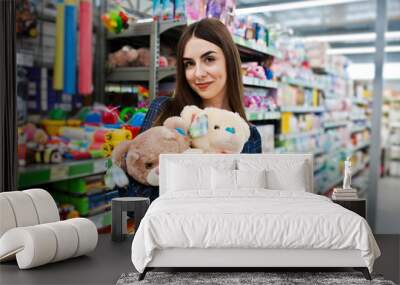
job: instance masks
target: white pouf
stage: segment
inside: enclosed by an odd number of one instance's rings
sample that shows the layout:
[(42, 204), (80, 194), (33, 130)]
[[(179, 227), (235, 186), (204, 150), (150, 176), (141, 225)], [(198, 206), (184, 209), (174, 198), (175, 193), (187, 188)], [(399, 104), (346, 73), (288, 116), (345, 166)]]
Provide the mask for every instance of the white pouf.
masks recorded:
[(39, 221), (39, 225), (40, 224), (55, 222), (60, 220), (57, 206), (54, 200), (50, 194), (46, 191), (42, 189), (30, 189), (21, 192), (29, 195), (33, 202), (35, 206)]
[(13, 210), (10, 203), (6, 197), (0, 195), (0, 237), (6, 232), (11, 229), (16, 227), (17, 226), (16, 221)]
[(84, 218), (77, 218), (63, 221), (59, 221), (59, 215), (56, 203), (48, 192), (42, 189), (31, 189), (23, 191), (4, 192), (0, 193), (0, 262), (16, 259), (20, 269), (26, 269), (79, 256), (94, 250), (97, 246), (98, 238), (97, 228), (93, 222)]
[(36, 225), (39, 223), (38, 216), (34, 205), (32, 200), (29, 195), (20, 191), (14, 191), (10, 192), (4, 192), (0, 195), (4, 197), (9, 201), (15, 217), (17, 227), (22, 227)]
[(17, 262), (20, 269), (26, 269), (36, 267), (47, 263), (54, 262), (85, 254), (95, 249), (98, 239), (97, 229), (93, 222), (87, 219), (81, 218), (77, 218), (68, 220), (57, 222), (26, 227), (20, 227), (9, 230), (0, 238), (0, 261), (9, 260), (16, 256)]

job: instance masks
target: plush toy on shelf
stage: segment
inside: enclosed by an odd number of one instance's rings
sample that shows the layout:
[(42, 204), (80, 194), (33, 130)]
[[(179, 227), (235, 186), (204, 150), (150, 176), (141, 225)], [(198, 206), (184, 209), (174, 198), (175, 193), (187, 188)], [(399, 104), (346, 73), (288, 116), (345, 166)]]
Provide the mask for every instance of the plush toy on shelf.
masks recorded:
[(118, 34), (125, 30), (129, 29), (129, 17), (128, 15), (123, 9), (119, 7), (106, 13), (107, 14), (103, 14), (101, 18), (104, 25), (110, 33), (111, 32)]
[(135, 49), (129, 46), (123, 46), (121, 49), (115, 52), (108, 55), (108, 65), (110, 68), (121, 67), (132, 66), (137, 59), (138, 57), (138, 51)]
[[(109, 68), (128, 67), (146, 67), (150, 66), (151, 58), (151, 54), (149, 49), (144, 47), (135, 49), (127, 45), (116, 51), (109, 54), (108, 57), (107, 64)], [(159, 67), (165, 67), (170, 66), (174, 62), (169, 63), (167, 58), (163, 56), (160, 56), (159, 61)]]
[(266, 80), (267, 78), (263, 67), (256, 62), (250, 62), (242, 64), (242, 69), (244, 73), (245, 76), (256, 78), (263, 80)]

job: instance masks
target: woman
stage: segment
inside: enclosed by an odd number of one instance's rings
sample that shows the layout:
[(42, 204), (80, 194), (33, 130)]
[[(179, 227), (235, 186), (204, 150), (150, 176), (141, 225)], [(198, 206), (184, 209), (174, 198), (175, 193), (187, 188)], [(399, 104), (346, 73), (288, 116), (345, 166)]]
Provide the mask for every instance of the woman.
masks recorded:
[[(238, 51), (227, 28), (219, 20), (208, 18), (189, 25), (179, 40), (177, 54), (177, 68), (175, 97), (157, 97), (151, 104), (140, 131), (144, 131), (153, 126), (162, 125), (165, 120), (172, 116), (179, 116), (183, 108), (187, 105), (196, 105), (201, 108), (210, 107), (220, 108), (239, 113), (247, 122), (243, 105), (243, 89), (241, 71), (241, 63)], [(142, 185), (135, 181), (129, 186), (128, 196), (147, 196), (152, 200), (158, 197), (158, 187), (151, 187)], [(244, 146), (242, 153), (261, 153), (261, 138), (255, 126), (250, 125), (251, 136)]]

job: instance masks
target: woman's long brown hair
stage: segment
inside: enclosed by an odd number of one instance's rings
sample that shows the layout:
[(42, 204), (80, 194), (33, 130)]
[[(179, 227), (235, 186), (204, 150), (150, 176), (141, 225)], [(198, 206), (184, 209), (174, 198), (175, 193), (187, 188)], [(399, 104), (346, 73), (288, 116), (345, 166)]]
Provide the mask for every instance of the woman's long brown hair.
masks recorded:
[(216, 19), (210, 18), (206, 18), (192, 24), (187, 27), (180, 38), (177, 50), (177, 69), (175, 95), (168, 101), (168, 105), (155, 121), (153, 125), (161, 125), (168, 118), (172, 116), (179, 116), (183, 108), (187, 105), (195, 105), (203, 109), (202, 98), (191, 88), (186, 79), (183, 58), (184, 51), (187, 43), (193, 36), (210, 42), (221, 48), (225, 57), (227, 74), (226, 89), (226, 94), (228, 97), (229, 106), (232, 111), (239, 113), (240, 116), (247, 121), (243, 105), (243, 88), (241, 70), (241, 62), (239, 53), (230, 33), (223, 23)]

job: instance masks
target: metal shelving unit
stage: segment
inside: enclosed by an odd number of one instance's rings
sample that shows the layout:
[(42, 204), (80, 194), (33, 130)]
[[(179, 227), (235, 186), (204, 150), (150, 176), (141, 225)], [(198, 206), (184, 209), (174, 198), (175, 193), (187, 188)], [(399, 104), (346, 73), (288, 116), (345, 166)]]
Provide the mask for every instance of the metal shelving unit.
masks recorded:
[(267, 56), (280, 57), (281, 55), (279, 51), (270, 47), (265, 46), (261, 46), (257, 44), (254, 42), (249, 41), (235, 35), (233, 35), (233, 39), (234, 41), (237, 45), (240, 51), (241, 51), (245, 53), (252, 53), (257, 52), (261, 54), (262, 55)]
[(302, 106), (284, 106), (286, 107), (281, 107), (281, 112), (285, 112), (300, 113), (320, 113), (325, 111), (325, 108), (321, 106), (316, 107)]
[[(106, 42), (122, 40), (127, 41), (131, 40), (133, 41), (138, 37), (149, 37), (149, 49), (151, 54), (150, 59), (150, 63), (148, 67), (128, 67), (111, 69), (108, 73), (106, 72), (105, 63), (105, 57), (104, 62), (103, 69), (106, 74), (106, 81), (113, 82), (123, 82), (144, 81), (148, 81), (149, 94), (151, 99), (155, 98), (157, 90), (157, 73), (159, 68), (158, 64), (160, 39), (158, 31), (158, 23), (153, 21), (152, 22), (138, 23), (132, 25), (125, 31), (119, 34), (107, 33)], [(103, 91), (105, 86), (103, 85)]]
[(60, 181), (87, 176), (95, 174), (104, 173), (106, 170), (106, 163), (107, 159), (92, 159), (90, 160), (64, 162), (61, 164), (39, 164), (26, 167), (20, 167), (18, 175), (18, 188), (20, 189), (32, 186)]
[(355, 127), (351, 128), (350, 132), (353, 133), (361, 132), (367, 129), (367, 126), (362, 126), (358, 127)]
[(355, 151), (361, 150), (370, 146), (370, 143), (369, 142), (365, 142), (358, 145), (359, 146), (355, 146), (350, 150), (353, 152), (357, 152)]
[(315, 130), (311, 130), (313, 131), (295, 133), (284, 134), (280, 134), (279, 137), (280, 140), (286, 140), (296, 138), (300, 138), (312, 136), (319, 135), (323, 134), (323, 130), (322, 129), (319, 129)]
[(329, 129), (342, 127), (346, 127), (348, 125), (348, 121), (339, 121), (337, 122), (324, 122), (323, 125), (325, 129)]
[(269, 88), (277, 89), (278, 87), (278, 82), (270, 80), (263, 80), (256, 78), (244, 76), (243, 79), (243, 83), (244, 85)]
[(108, 73), (106, 79), (110, 82), (115, 82), (138, 81), (149, 81), (150, 73), (150, 68), (148, 67), (122, 67), (118, 68), (112, 69), (110, 73)]
[(321, 84), (317, 84), (313, 82), (306, 81), (304, 80), (291, 78), (285, 77), (281, 79), (281, 83), (284, 84), (294, 85), (300, 87), (314, 89), (318, 89), (324, 91), (326, 87), (325, 86)]
[(247, 119), (251, 121), (266, 120), (277, 120), (281, 118), (281, 113), (279, 112), (247, 112), (246, 115)]

